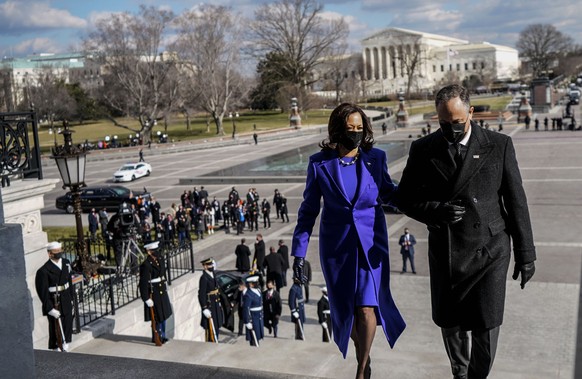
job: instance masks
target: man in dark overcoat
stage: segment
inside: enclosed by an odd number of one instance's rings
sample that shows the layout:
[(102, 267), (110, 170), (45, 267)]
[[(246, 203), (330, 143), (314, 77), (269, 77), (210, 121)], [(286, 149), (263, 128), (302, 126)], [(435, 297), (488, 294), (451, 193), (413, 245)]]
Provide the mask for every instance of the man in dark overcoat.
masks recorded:
[[(455, 378), (486, 378), (494, 360), (500, 326), (503, 320), (507, 273), (511, 258), (510, 240), (513, 244), (514, 262), (513, 280), (521, 276), (521, 289), (534, 274), (536, 256), (527, 202), (511, 138), (503, 134), (482, 129), (471, 120), (473, 112), (467, 90), (460, 85), (451, 85), (439, 90), (435, 102), (440, 126), (439, 130), (412, 143), (407, 164), (404, 170), (397, 193), (396, 204), (405, 214), (427, 225), (429, 233), (428, 246), (433, 321), (442, 329), (443, 338)], [(472, 351), (469, 351), (468, 331), (471, 331)]]
[(272, 331), (275, 339), (278, 335), (278, 324), (282, 311), (282, 305), (281, 298), (279, 292), (275, 288), (275, 282), (271, 280), (267, 282), (267, 289), (263, 293), (264, 321), (269, 331), (270, 335)]
[(272, 281), (275, 283), (277, 291), (280, 291), (282, 284), (282, 274), (283, 268), (285, 264), (283, 257), (279, 255), (273, 246), (269, 247), (270, 253), (265, 257), (264, 262), (264, 266), (267, 272), (267, 281)]
[(289, 251), (288, 246), (286, 246), (283, 240), (279, 240), (278, 243), (279, 248), (278, 248), (277, 252), (283, 259), (285, 263), (284, 268), (283, 266), (282, 277), (283, 287), (287, 287), (287, 270), (288, 270), (290, 266), (289, 259)]
[(237, 270), (242, 273), (248, 273), (251, 268), (250, 261), (250, 257), (251, 253), (249, 247), (245, 244), (246, 240), (245, 238), (242, 238), (240, 244), (236, 246), (235, 252), (236, 258), (236, 262), (235, 266)]
[(200, 278), (198, 294), (199, 303), (202, 310), (201, 327), (205, 328), (205, 342), (218, 342), (219, 330), (223, 323), (223, 313), (219, 291), (219, 287), (214, 274), (214, 258), (209, 258), (201, 261), (204, 270)]
[[(144, 320), (151, 323), (151, 307), (154, 311), (155, 327), (162, 343), (166, 343), (168, 340), (165, 329), (166, 321), (172, 314), (172, 308), (168, 294), (165, 275), (166, 272), (165, 263), (159, 248), (159, 240), (144, 246), (148, 256), (140, 266), (140, 277), (139, 286), (141, 299), (144, 301)], [(152, 342), (154, 342), (154, 332), (152, 329)]]
[(42, 303), (42, 314), (48, 317), (49, 333), (48, 348), (52, 350), (67, 351), (72, 338), (73, 310), (73, 300), (74, 292), (71, 275), (72, 271), (70, 261), (62, 257), (62, 245), (58, 242), (52, 242), (47, 245), (48, 261), (37, 270), (35, 278), (35, 286), (37, 294)]
[(258, 233), (256, 236), (255, 249), (255, 251), (253, 259), (254, 263), (256, 263), (256, 268), (264, 277), (264, 270), (265, 248), (265, 241), (264, 243), (262, 234)]

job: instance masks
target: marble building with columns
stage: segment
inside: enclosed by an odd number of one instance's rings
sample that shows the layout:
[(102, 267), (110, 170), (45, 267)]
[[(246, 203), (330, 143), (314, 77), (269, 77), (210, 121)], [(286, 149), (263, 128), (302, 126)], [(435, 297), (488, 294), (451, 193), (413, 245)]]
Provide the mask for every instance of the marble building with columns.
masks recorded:
[[(454, 78), (462, 80), (476, 76), (483, 81), (510, 80), (516, 78), (519, 63), (517, 50), (510, 47), (492, 44), (487, 42), (475, 43), (460, 39), (444, 36), (398, 28), (387, 28), (362, 40), (363, 72), (366, 96), (382, 96), (407, 90), (409, 75), (412, 81), (409, 89), (413, 92), (430, 92)], [(414, 62), (415, 66), (413, 72), (410, 68)]]

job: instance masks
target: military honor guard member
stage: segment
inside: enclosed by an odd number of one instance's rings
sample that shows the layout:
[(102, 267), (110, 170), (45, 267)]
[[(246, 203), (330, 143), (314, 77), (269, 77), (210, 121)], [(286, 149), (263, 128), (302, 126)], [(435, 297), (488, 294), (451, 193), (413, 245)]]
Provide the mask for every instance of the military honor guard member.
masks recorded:
[(215, 265), (214, 259), (211, 257), (200, 262), (204, 270), (200, 279), (199, 284), (198, 298), (202, 311), (201, 325), (205, 330), (205, 341), (218, 343), (219, 329), (223, 323), (223, 312), (218, 284), (214, 275)]
[(67, 352), (72, 338), (73, 307), (72, 302), (74, 294), (71, 275), (72, 271), (70, 261), (62, 257), (62, 245), (58, 242), (52, 242), (47, 245), (47, 250), (49, 259), (44, 265), (37, 270), (35, 280), (35, 285), (38, 296), (42, 303), (42, 314), (48, 317), (49, 331), (48, 349), (52, 350)]
[(318, 321), (322, 328), (322, 342), (331, 342), (332, 332), (332, 323), (330, 313), (330, 308), (328, 296), (327, 291), (327, 287), (322, 287), (322, 296), (318, 302), (317, 307)]
[(268, 329), (269, 335), (272, 331), (276, 339), (278, 335), (278, 324), (282, 311), (282, 307), (281, 300), (279, 292), (275, 288), (275, 282), (271, 280), (267, 282), (267, 290), (263, 294), (263, 302), (265, 323)]
[(292, 320), (295, 324), (295, 339), (300, 340), (305, 340), (305, 334), (304, 330), (305, 318), (304, 301), (303, 292), (300, 280), (294, 277), (294, 283), (291, 287), (289, 292), (288, 301), (291, 312)]
[(141, 298), (144, 302), (144, 321), (152, 323), (152, 342), (157, 343), (166, 343), (168, 339), (165, 331), (166, 321), (172, 314), (172, 308), (168, 294), (165, 275), (166, 270), (164, 260), (159, 249), (159, 241), (144, 245), (148, 256), (140, 266), (140, 277), (139, 286)]
[(264, 338), (264, 330), (263, 307), (262, 296), (259, 288), (259, 275), (252, 275), (246, 278), (249, 288), (245, 293), (243, 297), (243, 314), (246, 331), (246, 340), (249, 341), (251, 346), (259, 346), (259, 341)]

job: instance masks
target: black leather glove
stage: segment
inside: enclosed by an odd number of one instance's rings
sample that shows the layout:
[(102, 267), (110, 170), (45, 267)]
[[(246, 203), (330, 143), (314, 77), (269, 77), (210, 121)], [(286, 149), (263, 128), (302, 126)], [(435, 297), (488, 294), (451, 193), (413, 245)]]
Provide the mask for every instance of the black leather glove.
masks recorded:
[(535, 263), (533, 262), (523, 264), (519, 264), (516, 262), (514, 267), (514, 271), (512, 276), (513, 280), (517, 280), (521, 273), (521, 281), (520, 285), (523, 290), (525, 285), (533, 276), (535, 272)]
[(465, 208), (460, 200), (456, 200), (456, 201), (441, 203), (438, 205), (434, 212), (434, 222), (437, 223), (454, 224), (462, 220), (463, 216), (465, 213)]
[(293, 269), (293, 279), (298, 281), (302, 284), (306, 283), (307, 279), (306, 275), (304, 273), (304, 265), (305, 259), (300, 257), (296, 257), (294, 258)]

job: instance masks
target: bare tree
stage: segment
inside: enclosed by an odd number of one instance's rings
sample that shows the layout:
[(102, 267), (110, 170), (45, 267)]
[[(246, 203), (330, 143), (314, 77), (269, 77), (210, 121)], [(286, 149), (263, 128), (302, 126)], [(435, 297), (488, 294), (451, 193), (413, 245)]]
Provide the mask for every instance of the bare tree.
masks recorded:
[(65, 84), (65, 73), (54, 70), (51, 66), (35, 69), (33, 75), (27, 75), (23, 84), (22, 92), (24, 96), (18, 107), (23, 110), (34, 109), (42, 120), (49, 121), (51, 128), (56, 120), (70, 119), (75, 114), (77, 107), (75, 100), (70, 95)]
[(229, 8), (222, 6), (203, 5), (196, 9), (184, 12), (177, 18), (178, 34), (174, 47), (178, 52), (183, 63), (184, 75), (190, 94), (204, 111), (208, 112), (214, 121), (217, 134), (224, 135), (223, 118), (233, 105), (233, 95), (238, 94), (242, 97), (243, 87), (243, 82), (236, 69), (239, 62), (241, 41), (239, 26)]
[(550, 24), (531, 24), (521, 31), (516, 46), (521, 55), (529, 60), (529, 64), (533, 72), (533, 77), (536, 78), (548, 72), (553, 61), (570, 51), (573, 46), (573, 41), (571, 37), (563, 34)]
[(136, 130), (120, 124), (111, 117), (112, 121), (118, 126), (141, 133), (144, 143), (150, 142), (154, 121), (167, 113), (164, 108), (167, 104), (165, 95), (173, 91), (168, 86), (175, 83), (167, 78), (176, 71), (172, 69), (176, 63), (173, 55), (163, 56), (161, 52), (163, 40), (174, 17), (173, 12), (141, 5), (138, 14), (125, 13), (112, 15), (108, 18), (97, 22), (96, 29), (85, 39), (84, 44), (86, 50), (94, 53), (95, 59), (101, 64), (104, 83), (102, 96), (107, 105), (121, 113), (133, 117), (139, 121), (140, 129)]
[(262, 55), (269, 53), (275, 53), (286, 58), (282, 60), (281, 72), (288, 76), (288, 82), (296, 86), (307, 87), (315, 80), (309, 76), (321, 62), (320, 58), (330, 55), (334, 47), (345, 42), (349, 31), (347, 24), (343, 18), (331, 20), (322, 17), (323, 6), (314, 0), (279, 0), (278, 2), (262, 5), (255, 12), (255, 20), (249, 25), (253, 35), (255, 53)]

